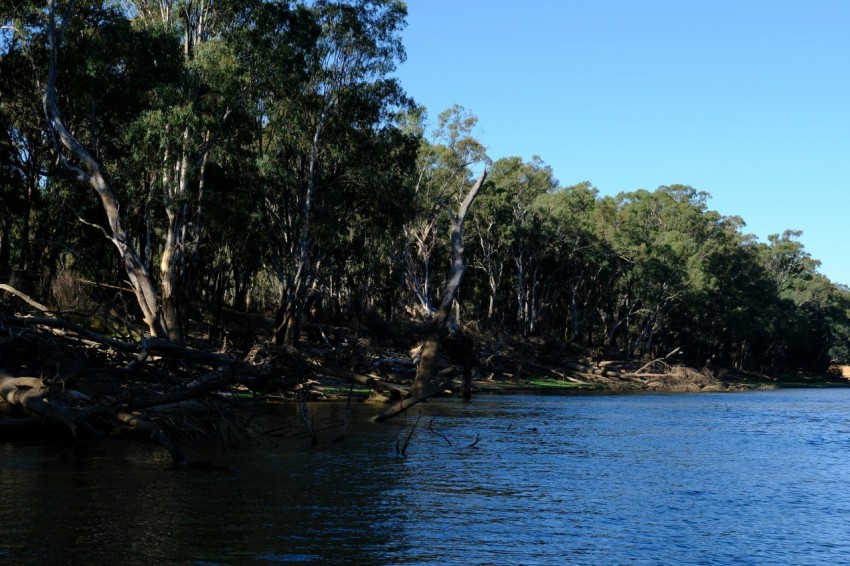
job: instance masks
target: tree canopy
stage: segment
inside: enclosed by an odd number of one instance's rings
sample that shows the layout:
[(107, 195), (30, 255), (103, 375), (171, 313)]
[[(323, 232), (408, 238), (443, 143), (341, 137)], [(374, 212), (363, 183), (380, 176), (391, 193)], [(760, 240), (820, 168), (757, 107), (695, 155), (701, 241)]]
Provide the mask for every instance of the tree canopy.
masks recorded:
[[(745, 232), (744, 220), (711, 211), (709, 195), (685, 184), (601, 196), (589, 181), (563, 187), (541, 157), (488, 156), (473, 112), (458, 106), (444, 110), (433, 123), (392, 75), (405, 56), (401, 35), (407, 12), (401, 0), (84, 2), (65, 3), (1, 2), (0, 11), (0, 277), (62, 309), (79, 309), (82, 298), (67, 285), (110, 285), (136, 292), (118, 294), (130, 335), (153, 334), (177, 342), (210, 330), (202, 312), (253, 311), (274, 319), (276, 342), (295, 344), (309, 321), (359, 320), (367, 313), (386, 320), (432, 317), (451, 260), (450, 216), (483, 167), (490, 172), (467, 219), (465, 284), (456, 297), (455, 320), (492, 331), (556, 341), (602, 355), (661, 357), (676, 349), (687, 362), (755, 369), (790, 367), (818, 370), (850, 360), (850, 289), (827, 280), (803, 246), (800, 231), (787, 230), (761, 243)], [(102, 181), (95, 195), (80, 182), (94, 176), (86, 155)]]

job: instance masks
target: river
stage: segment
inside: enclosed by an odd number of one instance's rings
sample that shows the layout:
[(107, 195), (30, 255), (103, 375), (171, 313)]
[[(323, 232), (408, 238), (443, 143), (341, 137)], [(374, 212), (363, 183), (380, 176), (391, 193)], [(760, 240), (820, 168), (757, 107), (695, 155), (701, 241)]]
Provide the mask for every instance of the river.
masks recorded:
[[(161, 448), (128, 444), (94, 449), (84, 464), (61, 458), (53, 446), (0, 446), (0, 564), (254, 564), (279, 562), (369, 564), (834, 564), (850, 560), (850, 389), (799, 389), (746, 393), (557, 396), (551, 395), (479, 396), (469, 405), (455, 399), (436, 400), (416, 407), (405, 422), (373, 424), (366, 420), (377, 408), (357, 404), (346, 439), (336, 443), (328, 430), (314, 448), (305, 436), (230, 453), (224, 469), (206, 470), (174, 468)], [(312, 405), (311, 410), (319, 423), (341, 418), (340, 404)], [(419, 414), (421, 418), (403, 457), (396, 452)]]

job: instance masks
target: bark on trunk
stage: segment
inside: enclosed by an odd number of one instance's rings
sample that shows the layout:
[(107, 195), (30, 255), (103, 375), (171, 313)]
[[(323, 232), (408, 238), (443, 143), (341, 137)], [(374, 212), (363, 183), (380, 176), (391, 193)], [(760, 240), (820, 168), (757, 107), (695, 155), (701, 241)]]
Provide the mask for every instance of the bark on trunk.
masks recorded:
[(283, 322), (276, 333), (275, 342), (279, 345), (283, 343), (291, 345), (295, 345), (299, 339), (301, 325), (309, 286), (308, 282), (312, 251), (312, 221), (313, 201), (315, 197), (316, 180), (322, 131), (334, 102), (334, 91), (330, 91), (325, 95), (324, 106), (318, 119), (311, 144), (308, 173), (302, 209), (302, 222), (298, 248), (298, 254), (295, 260), (295, 270), (292, 279), (291, 292), (287, 294), (287, 302), (283, 314)]
[(160, 265), (161, 287), (162, 324), (169, 338), (178, 342), (182, 341), (182, 334), (179, 322), (178, 298), (179, 278), (184, 260), (182, 250), (185, 242), (181, 236), (184, 222), (184, 215), (182, 210), (176, 212), (168, 211), (169, 224)]
[[(47, 87), (42, 96), (43, 105), (56, 149), (63, 164), (77, 179), (90, 185), (98, 195), (108, 220), (110, 231), (107, 235), (119, 251), (130, 283), (149, 331), (152, 335), (161, 337), (168, 336), (162, 324), (155, 291), (147, 270), (129, 239), (121, 216), (118, 202), (100, 166), (94, 158), (67, 129), (57, 104), (56, 95), (56, 58), (57, 44), (54, 5), (51, 1), (49, 7), (50, 22), (48, 28), (48, 36), (50, 51), (50, 60)], [(80, 165), (75, 165), (68, 161), (62, 147), (69, 151)], [(67, 14), (62, 25), (63, 31), (67, 21)]]
[(450, 215), (451, 227), (452, 260), (450, 276), (443, 293), (438, 309), (430, 324), (427, 339), (421, 351), (421, 357), (418, 365), (411, 396), (393, 405), (374, 419), (379, 422), (384, 421), (397, 415), (413, 405), (438, 393), (445, 386), (445, 379), (435, 372), (436, 360), (441, 342), (448, 332), (447, 327), (451, 313), (451, 309), (465, 272), (462, 228), (465, 218), (487, 175), (486, 169), (472, 187), (461, 204), (456, 215)]

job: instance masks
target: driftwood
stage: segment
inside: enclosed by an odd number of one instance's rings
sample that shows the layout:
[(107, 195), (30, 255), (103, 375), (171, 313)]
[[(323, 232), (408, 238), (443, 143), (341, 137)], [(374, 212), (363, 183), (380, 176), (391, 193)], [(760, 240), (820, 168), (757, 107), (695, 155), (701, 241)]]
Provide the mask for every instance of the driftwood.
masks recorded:
[(663, 357), (652, 360), (641, 367), (632, 374), (636, 375), (641, 374), (647, 369), (651, 367), (656, 364), (665, 362), (668, 359), (676, 354), (680, 351), (680, 347), (678, 347), (673, 350)]
[(363, 374), (328, 365), (323, 365), (319, 372), (325, 375), (346, 380), (350, 382), (368, 386), (374, 390), (387, 394), (393, 399), (401, 399), (408, 394), (408, 390), (393, 384), (385, 382), (377, 376), (369, 374)]
[(157, 337), (148, 337), (137, 340), (107, 337), (68, 320), (16, 289), (3, 284), (0, 289), (20, 299), (40, 313), (36, 316), (0, 316), (0, 410), (10, 416), (0, 418), (2, 432), (40, 429), (46, 432), (59, 433), (77, 442), (93, 437), (124, 432), (141, 433), (165, 447), (176, 461), (185, 461), (187, 441), (219, 432), (236, 405), (235, 390), (262, 393), (272, 387), (289, 388), (305, 378), (306, 373), (297, 353), (270, 348), (252, 361), (190, 347)]
[(408, 432), (404, 440), (403, 444), (400, 445), (397, 441), (396, 447), (396, 451), (399, 456), (406, 456), (406, 451), (410, 443), (412, 437), (421, 418), (421, 414), (420, 414)]

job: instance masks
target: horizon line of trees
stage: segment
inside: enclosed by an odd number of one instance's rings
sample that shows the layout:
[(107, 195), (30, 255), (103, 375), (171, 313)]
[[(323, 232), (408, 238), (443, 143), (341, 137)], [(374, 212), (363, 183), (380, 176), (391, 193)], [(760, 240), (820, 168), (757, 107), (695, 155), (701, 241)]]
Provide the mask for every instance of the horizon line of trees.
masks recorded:
[[(541, 158), (489, 157), (476, 133), (477, 117), (458, 105), (441, 112), (434, 124), (392, 76), (405, 51), (400, 37), (407, 11), (401, 0), (228, 1), (170, 0), (54, 2), (0, 1), (0, 279), (52, 301), (59, 308), (123, 309), (138, 331), (181, 342), (207, 324), (200, 313), (234, 309), (274, 317), (276, 342), (297, 344), (306, 321), (358, 321), (373, 315), (389, 321), (429, 319), (450, 271), (450, 214), (473, 184), (473, 172), (485, 167), (489, 174), (466, 220), (464, 250), (468, 269), (454, 307), (454, 323), (566, 344), (600, 355), (660, 357), (676, 350), (686, 362), (756, 369), (787, 367), (824, 370), (832, 363), (850, 363), (850, 289), (825, 278), (793, 230), (760, 241), (743, 232), (744, 221), (709, 209), (708, 194), (680, 184), (603, 196), (588, 182), (563, 187)], [(97, 302), (87, 304), (85, 281), (97, 283)], [(133, 290), (104, 300), (110, 284)]]

